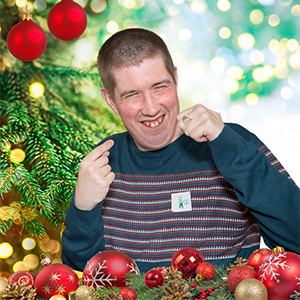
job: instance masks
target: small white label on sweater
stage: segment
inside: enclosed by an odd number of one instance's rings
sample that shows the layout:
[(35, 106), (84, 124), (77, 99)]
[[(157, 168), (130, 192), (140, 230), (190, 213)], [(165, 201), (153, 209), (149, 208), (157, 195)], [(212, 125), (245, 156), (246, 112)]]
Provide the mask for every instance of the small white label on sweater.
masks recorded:
[(172, 205), (171, 210), (174, 212), (178, 212), (191, 211), (192, 209), (191, 200), (191, 196), (190, 192), (184, 192), (182, 193), (176, 193), (171, 195), (172, 199)]

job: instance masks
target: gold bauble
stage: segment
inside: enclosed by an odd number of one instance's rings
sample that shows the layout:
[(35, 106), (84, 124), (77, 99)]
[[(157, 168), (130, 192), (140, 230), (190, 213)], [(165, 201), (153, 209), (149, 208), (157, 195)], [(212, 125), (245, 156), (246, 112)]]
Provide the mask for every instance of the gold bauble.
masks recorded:
[(94, 291), (92, 287), (85, 285), (81, 285), (75, 292), (75, 299), (78, 300), (93, 300)]
[(264, 284), (258, 280), (253, 278), (249, 278), (241, 281), (237, 286), (234, 293), (235, 300), (246, 300), (244, 299), (251, 300), (267, 300), (268, 294), (267, 290)]
[(2, 294), (4, 293), (5, 288), (8, 284), (7, 280), (4, 278), (0, 277), (0, 299), (2, 298)]
[(52, 296), (49, 300), (67, 300), (64, 296), (60, 295), (56, 295)]

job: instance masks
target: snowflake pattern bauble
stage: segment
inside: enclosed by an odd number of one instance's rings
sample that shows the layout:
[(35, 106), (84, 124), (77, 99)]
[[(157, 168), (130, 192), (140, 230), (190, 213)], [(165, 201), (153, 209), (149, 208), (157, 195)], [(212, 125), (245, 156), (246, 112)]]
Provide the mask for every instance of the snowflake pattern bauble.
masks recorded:
[(258, 272), (260, 266), (271, 254), (272, 256), (272, 250), (271, 250), (267, 248), (262, 248), (254, 251), (250, 256), (248, 260), (248, 264), (246, 265), (253, 267), (256, 272)]
[(79, 286), (79, 280), (78, 276), (69, 266), (62, 264), (56, 263), (58, 264), (51, 264), (44, 266), (42, 270), (38, 274), (36, 277), (34, 286), (37, 291), (38, 295), (38, 299), (42, 299), (46, 300), (50, 299), (53, 295), (59, 295), (63, 296), (67, 299), (69, 293), (76, 290)]
[(94, 289), (101, 288), (108, 288), (113, 286), (118, 287), (126, 287), (126, 274), (130, 272), (131, 273), (140, 274), (139, 270), (135, 262), (127, 255), (119, 251), (115, 250), (108, 250), (99, 253), (92, 257), (87, 263), (84, 269), (83, 274), (83, 284), (90, 286)]
[(266, 287), (268, 291), (268, 300), (272, 300), (283, 299), (283, 300), (292, 299), (300, 295), (300, 256), (294, 253), (288, 252), (281, 252), (273, 254), (266, 259), (259, 268), (257, 279), (261, 281)]

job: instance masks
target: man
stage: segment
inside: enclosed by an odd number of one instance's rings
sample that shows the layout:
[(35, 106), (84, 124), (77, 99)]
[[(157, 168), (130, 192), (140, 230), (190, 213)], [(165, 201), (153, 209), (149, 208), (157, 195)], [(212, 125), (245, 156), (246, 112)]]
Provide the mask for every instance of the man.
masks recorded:
[(143, 29), (127, 29), (117, 33), (107, 40), (99, 51), (98, 68), (104, 86), (101, 90), (101, 94), (115, 114), (119, 114), (128, 131), (107, 138), (85, 157), (80, 165), (77, 187), (66, 216), (62, 256), (63, 262), (78, 270), (82, 270), (90, 258), (100, 251), (114, 249), (122, 251), (136, 261), (142, 273), (154, 267), (170, 265), (171, 258), (177, 250), (187, 247), (197, 248), (208, 262), (227, 265), (238, 257), (247, 257), (258, 248), (261, 234), (269, 247), (282, 246), (287, 250), (299, 253), (299, 190), (281, 165), (256, 136), (237, 124), (224, 124), (219, 114), (199, 104), (180, 113), (177, 91), (178, 74), (165, 43), (153, 32)]

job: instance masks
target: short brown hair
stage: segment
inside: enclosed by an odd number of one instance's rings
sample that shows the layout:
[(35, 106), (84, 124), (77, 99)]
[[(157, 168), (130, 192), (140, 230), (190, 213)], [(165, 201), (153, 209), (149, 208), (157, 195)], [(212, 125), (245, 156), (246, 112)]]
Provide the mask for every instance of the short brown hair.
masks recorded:
[(164, 60), (166, 68), (172, 77), (175, 83), (176, 83), (173, 60), (165, 43), (158, 35), (151, 31), (140, 28), (131, 28), (129, 29), (121, 30), (113, 35), (104, 43), (99, 52), (97, 61), (98, 69), (104, 88), (108, 91), (112, 98), (114, 98), (115, 79), (112, 71), (119, 68), (134, 66), (138, 66), (146, 59), (152, 58), (160, 54)]

